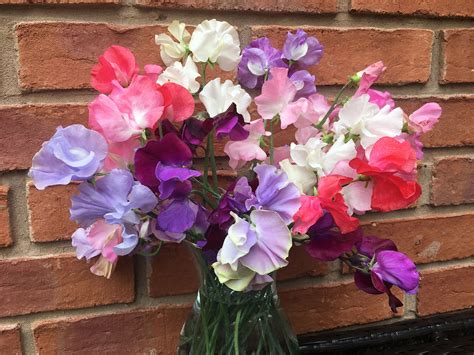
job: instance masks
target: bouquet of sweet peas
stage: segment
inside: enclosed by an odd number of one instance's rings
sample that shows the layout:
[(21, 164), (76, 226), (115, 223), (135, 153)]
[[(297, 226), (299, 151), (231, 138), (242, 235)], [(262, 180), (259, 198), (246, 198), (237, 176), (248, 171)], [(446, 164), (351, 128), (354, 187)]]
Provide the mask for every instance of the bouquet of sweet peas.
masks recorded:
[[(161, 58), (166, 66), (146, 65), (141, 71), (131, 50), (118, 46), (109, 47), (100, 57), (91, 74), (92, 86), (101, 93), (89, 104), (89, 129), (79, 124), (59, 128), (34, 157), (30, 175), (38, 189), (80, 181), (78, 192), (72, 199), (71, 218), (81, 226), (71, 237), (78, 258), (95, 259), (91, 272), (109, 278), (120, 256), (135, 254), (156, 255), (164, 243), (187, 242), (201, 250), (220, 283), (235, 291), (260, 290), (273, 280), (273, 272), (286, 266), (290, 247), (303, 246), (312, 257), (323, 261), (341, 260), (355, 269), (355, 283), (361, 290), (373, 294), (387, 293), (393, 311), (402, 304), (390, 291), (394, 285), (409, 293), (416, 292), (419, 278), (415, 265), (390, 240), (362, 234), (357, 216), (370, 211), (386, 212), (410, 207), (422, 193), (416, 179), (417, 160), (422, 159), (420, 135), (430, 130), (442, 114), (439, 105), (430, 102), (409, 115), (397, 107), (390, 94), (371, 88), (386, 68), (380, 61), (351, 76), (332, 102), (317, 92), (314, 76), (307, 69), (319, 63), (324, 47), (301, 29), (289, 33), (282, 49), (274, 48), (267, 38), (257, 38), (241, 51), (237, 30), (226, 22), (206, 19), (191, 34), (183, 23), (173, 22), (169, 27), (169, 34), (156, 35), (156, 43), (161, 46)], [(237, 174), (230, 186), (222, 186), (218, 172), (226, 162)], [(215, 72), (237, 72), (237, 82), (205, 77), (209, 67)], [(288, 128), (288, 144), (276, 147), (274, 135)], [(215, 143), (223, 139), (227, 161), (216, 156)]]

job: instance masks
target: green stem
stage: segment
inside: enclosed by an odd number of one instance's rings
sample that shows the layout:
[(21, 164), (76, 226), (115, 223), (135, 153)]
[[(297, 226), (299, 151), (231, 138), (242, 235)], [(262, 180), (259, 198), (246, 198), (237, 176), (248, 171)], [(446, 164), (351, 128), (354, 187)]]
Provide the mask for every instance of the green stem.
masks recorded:
[(336, 107), (339, 102), (339, 100), (344, 91), (349, 87), (350, 87), (353, 82), (351, 79), (350, 81), (345, 84), (339, 91), (335, 98), (334, 102), (333, 103), (323, 118), (319, 123), (315, 125), (315, 128), (321, 130), (321, 129), (329, 117), (331, 113), (335, 110)]
[(239, 353), (239, 340), (238, 342), (239, 327), (240, 319), (242, 310), (240, 308), (239, 311), (237, 313), (236, 319), (234, 327), (234, 351), (236, 355), (240, 354)]
[(204, 184), (206, 187), (209, 186), (208, 180), (209, 162), (209, 147), (206, 147), (205, 152), (204, 164), (203, 179)]
[(219, 199), (220, 197), (221, 199), (221, 195), (215, 191), (207, 184), (207, 185), (203, 182), (196, 178), (192, 178), (192, 180), (200, 185), (200, 186), (214, 197)]
[(213, 182), (213, 186), (214, 190), (218, 190), (218, 182), (217, 169), (215, 156), (214, 149), (214, 139), (213, 141), (214, 133), (214, 128), (209, 135), (208, 138), (208, 146), (210, 158), (212, 173)]
[(163, 130), (161, 122), (160, 124), (159, 122), (158, 127), (160, 140), (163, 139)]
[(203, 88), (206, 84), (206, 72), (207, 64), (209, 63), (205, 62), (207, 63), (201, 63), (201, 85)]
[(272, 118), (270, 121), (270, 131), (271, 133), (269, 143), (270, 162), (270, 166), (274, 164), (274, 139), (273, 124), (274, 120)]

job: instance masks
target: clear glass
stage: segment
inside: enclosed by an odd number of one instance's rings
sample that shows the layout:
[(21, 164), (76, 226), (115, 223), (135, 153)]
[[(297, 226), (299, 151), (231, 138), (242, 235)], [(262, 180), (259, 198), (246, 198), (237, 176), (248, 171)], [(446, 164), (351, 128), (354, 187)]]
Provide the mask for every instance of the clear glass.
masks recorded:
[(208, 264), (199, 249), (191, 247), (201, 274), (201, 284), (193, 307), (181, 332), (178, 355), (197, 354), (213, 355), (218, 354), (234, 355), (255, 354), (299, 354), (298, 342), (285, 315), (280, 307), (274, 281), (259, 291), (241, 292), (233, 291), (224, 285), (220, 284), (212, 269)]

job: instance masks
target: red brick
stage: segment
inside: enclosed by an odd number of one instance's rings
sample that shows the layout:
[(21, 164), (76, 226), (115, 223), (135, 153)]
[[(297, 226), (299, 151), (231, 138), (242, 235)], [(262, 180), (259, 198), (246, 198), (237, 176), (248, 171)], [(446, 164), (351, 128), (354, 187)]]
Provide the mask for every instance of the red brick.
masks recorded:
[(71, 354), (94, 354), (98, 353), (117, 354), (175, 354), (178, 343), (179, 333), (190, 308), (188, 305), (161, 305), (157, 308), (143, 309), (133, 311), (85, 317), (77, 317), (39, 322), (33, 325), (33, 329), (36, 349), (37, 353), (44, 354), (64, 353)]
[(21, 342), (20, 327), (18, 323), (14, 325), (4, 326), (0, 327), (0, 353), (7, 355), (21, 355), (22, 353), (21, 346)]
[(8, 203), (8, 195), (9, 187), (0, 185), (0, 247), (6, 247), (12, 245), (13, 243), (10, 232), (10, 225)]
[(137, 0), (137, 5), (142, 6), (147, 6), (165, 8), (171, 8), (198, 9), (221, 10), (250, 11), (256, 11), (261, 12), (265, 11), (274, 12), (291, 12), (314, 13), (337, 13), (337, 0), (303, 0), (296, 2), (286, 2), (278, 0), (242, 1), (220, 0), (209, 0), (205, 1), (187, 0)]
[(400, 105), (408, 115), (428, 102), (437, 102), (442, 108), (442, 116), (432, 131), (427, 133), (422, 136), (422, 142), (427, 147), (440, 147), (459, 146), (474, 145), (474, 120), (470, 118), (474, 109), (474, 96), (470, 95), (462, 95), (458, 96), (433, 97), (419, 98), (397, 98), (396, 103)]
[(351, 11), (354, 12), (382, 14), (395, 15), (416, 15), (440, 17), (474, 17), (474, 3), (470, 0), (428, 0), (418, 1), (396, 0), (351, 0)]
[(294, 279), (297, 278), (307, 276), (315, 277), (325, 275), (328, 271), (328, 263), (318, 261), (311, 257), (305, 250), (303, 246), (293, 246), (290, 250), (289, 259), (288, 257), (289, 265), (277, 271), (278, 280)]
[(56, 5), (60, 4), (65, 5), (87, 5), (110, 4), (120, 4), (120, 0), (0, 0), (0, 4), (24, 5)]
[(454, 157), (452, 158), (438, 159), (433, 166), (433, 173), (431, 185), (431, 203), (437, 206), (442, 205), (456, 205), (474, 202), (474, 185), (472, 182), (474, 179), (474, 159), (461, 157)]
[(70, 205), (70, 199), (74, 193), (77, 193), (77, 184), (72, 184), (65, 186), (58, 186), (50, 187), (45, 190), (37, 190), (31, 182), (28, 185), (28, 201), (30, 224), (31, 240), (35, 242), (49, 242), (61, 240), (69, 240), (72, 234), (78, 227), (76, 223), (70, 220), (70, 215), (69, 211)]
[(418, 315), (423, 316), (439, 313), (465, 309), (474, 307), (474, 284), (472, 281), (474, 278), (474, 266), (460, 266), (429, 270), (422, 272), (420, 286), (417, 298), (418, 298), (417, 311)]
[(132, 259), (124, 258), (120, 260), (110, 280), (92, 274), (89, 270), (90, 264), (77, 260), (73, 255), (63, 255), (51, 257), (12, 259), (5, 259), (0, 261), (0, 272), (3, 276), (0, 280), (0, 294), (2, 301), (0, 305), (0, 317), (46, 311), (72, 309), (117, 303), (126, 303), (134, 301), (134, 280)]
[(456, 214), (434, 215), (408, 219), (392, 219), (384, 221), (375, 222), (362, 226), (366, 235), (374, 235), (383, 238), (389, 238), (394, 240), (400, 251), (406, 254), (418, 264), (449, 260), (466, 258), (474, 255), (474, 244), (468, 242), (474, 234), (474, 213), (468, 213), (464, 214)]
[(39, 104), (35, 105), (22, 105), (0, 106), (0, 141), (0, 171), (5, 170), (26, 169), (31, 166), (31, 160), (34, 154), (41, 148), (41, 144), (46, 140), (50, 139), (54, 133), (57, 126), (67, 126), (71, 124), (78, 123), (86, 124), (88, 114), (86, 105), (76, 104), (63, 104), (59, 105), (45, 104)]
[[(474, 82), (474, 29), (454, 29), (450, 30), (444, 30), (442, 33), (442, 57), (441, 74), (440, 83), (469, 83)], [(474, 2), (470, 3), (474, 6)], [(470, 14), (474, 14), (472, 10)]]
[(199, 286), (199, 278), (196, 264), (189, 250), (184, 245), (166, 244), (157, 256), (152, 258), (151, 265), (151, 270), (149, 278), (149, 295), (152, 297), (158, 297), (192, 293), (197, 291)]
[(391, 318), (394, 316), (388, 305), (388, 301), (385, 295), (370, 295), (358, 290), (352, 282), (345, 282), (347, 283), (312, 286), (303, 288), (283, 290), (279, 291), (279, 293), (282, 305), (292, 324), (294, 329), (298, 334), (302, 334), (351, 325), (368, 323)]
[[(379, 84), (395, 84), (418, 83), (426, 82), (430, 75), (433, 32), (429, 30), (413, 29), (399, 29), (347, 28), (343, 29), (310, 27), (301, 27), (312, 36), (316, 36), (326, 49), (320, 64), (310, 69), (317, 79), (317, 84), (321, 85), (344, 84), (349, 76), (363, 69), (368, 65), (379, 60), (383, 60), (388, 69), (380, 79)], [(254, 38), (265, 36), (270, 38), (274, 47), (282, 47), (288, 31), (295, 31), (296, 27), (268, 26), (256, 26), (252, 28)], [(400, 53), (405, 53), (401, 57)]]

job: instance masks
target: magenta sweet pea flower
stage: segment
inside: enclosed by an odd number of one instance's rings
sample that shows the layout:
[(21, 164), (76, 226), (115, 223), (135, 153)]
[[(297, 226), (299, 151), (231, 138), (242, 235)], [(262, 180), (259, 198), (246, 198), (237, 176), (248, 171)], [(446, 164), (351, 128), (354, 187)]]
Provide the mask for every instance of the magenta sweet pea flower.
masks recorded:
[(216, 130), (216, 135), (219, 140), (227, 136), (228, 136), (231, 141), (241, 141), (247, 139), (249, 135), (249, 131), (244, 129), (244, 117), (236, 111), (235, 104), (232, 104), (228, 110), (224, 113), (218, 116), (213, 120)]
[(107, 154), (107, 144), (104, 138), (97, 132), (90, 130), (79, 124), (75, 124), (64, 128), (60, 126), (50, 140), (44, 143), (40, 151), (33, 156), (32, 166), (29, 173), (36, 187), (41, 190), (49, 186), (58, 185), (66, 185), (73, 181), (83, 181), (88, 179), (101, 169)]
[(283, 58), (296, 63), (301, 68), (305, 68), (317, 64), (320, 60), (323, 54), (323, 47), (315, 37), (309, 37), (307, 33), (301, 29), (298, 29), (295, 34), (288, 32), (286, 40), (283, 47)]
[(281, 58), (282, 52), (272, 47), (268, 38), (264, 37), (265, 38), (259, 38), (251, 42), (242, 52), (241, 60), (238, 66), (238, 72), (237, 77), (241, 85), (250, 89), (259, 88), (263, 85), (265, 75), (268, 75), (269, 70), (274, 67), (286, 67), (286, 65)]
[[(189, 192), (191, 188), (190, 178), (200, 176), (200, 172), (196, 170), (191, 169), (192, 163), (192, 151), (179, 137), (171, 133), (167, 133), (161, 141), (149, 141), (145, 147), (138, 149), (135, 155), (135, 176), (140, 182), (154, 190), (160, 192), (160, 199), (164, 200), (170, 197), (175, 191), (185, 191)], [(186, 195), (186, 192), (182, 193), (179, 195)]]

